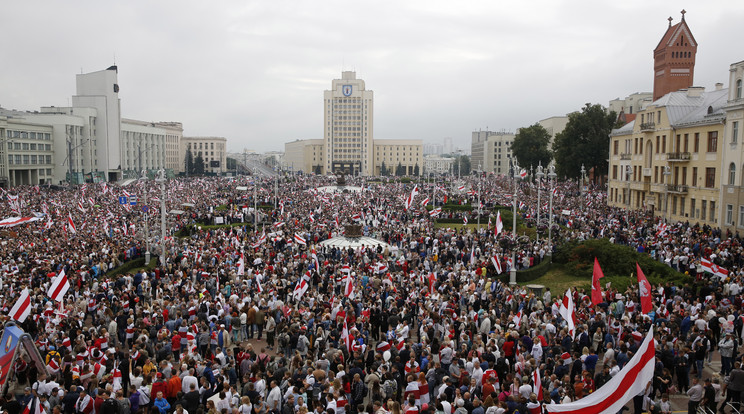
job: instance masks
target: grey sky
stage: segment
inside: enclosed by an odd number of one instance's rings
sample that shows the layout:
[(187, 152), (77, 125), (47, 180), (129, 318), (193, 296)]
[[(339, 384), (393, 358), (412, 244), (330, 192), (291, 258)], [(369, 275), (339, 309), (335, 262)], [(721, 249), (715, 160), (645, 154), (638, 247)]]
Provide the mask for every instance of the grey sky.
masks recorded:
[(74, 91), (74, 74), (104, 69), (117, 60), (123, 117), (152, 121), (183, 121), (185, 135), (214, 135), (228, 138), (228, 149), (283, 150), (284, 142), (322, 137), (322, 93), (343, 70), (354, 70), (375, 93), (375, 138), (405, 138), (440, 143), (443, 137), (453, 137), (457, 146), (469, 148), (470, 132), (477, 129), (514, 130), (548, 117), (578, 110), (585, 102), (607, 104), (610, 99), (652, 89), (653, 50), (666, 29), (670, 14), (678, 23), (682, 7), (687, 10), (686, 19), (699, 45), (694, 84), (711, 89), (716, 82), (728, 83), (728, 64), (744, 59), (741, 44), (744, 2), (740, 0), (695, 2), (663, 1), (430, 1), (335, 1), (318, 0), (214, 1), (94, 1), (65, 2), (46, 0), (4, 3), (0, 24), (5, 37), (0, 75), (0, 107), (29, 110), (48, 105), (65, 106)]

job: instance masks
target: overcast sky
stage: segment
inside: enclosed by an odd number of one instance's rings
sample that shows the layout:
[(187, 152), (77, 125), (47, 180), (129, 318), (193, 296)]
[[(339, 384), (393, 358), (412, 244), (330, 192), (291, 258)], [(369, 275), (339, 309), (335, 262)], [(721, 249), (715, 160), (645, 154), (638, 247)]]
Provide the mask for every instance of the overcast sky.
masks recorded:
[(694, 84), (712, 89), (717, 81), (728, 85), (728, 64), (743, 60), (744, 1), (560, 1), (556, 0), (502, 1), (384, 1), (270, 0), (258, 1), (7, 1), (0, 18), (4, 40), (0, 74), (0, 107), (30, 111), (42, 106), (67, 106), (75, 90), (75, 73), (102, 70), (117, 61), (123, 117), (149, 121), (181, 121), (187, 136), (210, 135), (227, 137), (229, 150), (283, 151), (285, 141), (322, 138), (322, 94), (344, 70), (355, 70), (375, 94), (375, 138), (419, 139), (437, 144), (452, 136), (457, 146), (469, 149), (471, 131), (482, 129), (513, 131), (542, 119), (580, 109), (587, 102), (607, 105), (609, 100), (635, 92), (652, 90), (653, 50), (666, 29), (669, 15), (678, 23), (683, 6), (687, 11), (686, 19), (699, 45)]

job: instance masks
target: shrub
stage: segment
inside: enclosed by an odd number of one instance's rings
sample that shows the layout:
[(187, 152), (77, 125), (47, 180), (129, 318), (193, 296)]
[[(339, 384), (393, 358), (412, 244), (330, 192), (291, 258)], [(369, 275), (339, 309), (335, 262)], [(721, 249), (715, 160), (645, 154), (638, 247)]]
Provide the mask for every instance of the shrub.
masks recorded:
[(554, 262), (563, 264), (566, 272), (578, 278), (591, 279), (595, 256), (597, 259), (606, 278), (602, 279), (602, 285), (608, 282), (612, 282), (612, 286), (622, 291), (626, 289), (629, 285), (637, 283), (636, 268), (636, 262), (640, 265), (643, 272), (651, 284), (657, 284), (671, 282), (679, 286), (693, 282), (691, 277), (677, 271), (663, 263), (656, 261), (645, 254), (639, 253), (630, 247), (623, 245), (612, 244), (606, 239), (598, 239), (596, 240), (588, 240), (580, 243), (575, 241), (564, 244), (558, 248), (553, 258)]

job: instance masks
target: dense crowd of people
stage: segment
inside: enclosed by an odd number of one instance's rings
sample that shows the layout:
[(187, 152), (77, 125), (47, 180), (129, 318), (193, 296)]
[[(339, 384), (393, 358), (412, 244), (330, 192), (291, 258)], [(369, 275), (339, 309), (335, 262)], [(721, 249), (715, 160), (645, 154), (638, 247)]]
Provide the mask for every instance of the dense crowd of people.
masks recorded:
[[(516, 195), (510, 178), (473, 175), (452, 188), (440, 182), (403, 183), (392, 178), (350, 178), (362, 191), (325, 191), (336, 180), (326, 177), (282, 177), (274, 191), (273, 178), (197, 178), (170, 180), (165, 190), (143, 179), (128, 187), (109, 184), (88, 184), (70, 191), (38, 187), (12, 188), (0, 208), (3, 217), (32, 216), (42, 219), (5, 230), (0, 246), (3, 319), (23, 289), (30, 289), (33, 309), (20, 326), (33, 337), (46, 366), (40, 370), (26, 354), (17, 359), (1, 407), (10, 414), (20, 414), (30, 401), (47, 412), (71, 414), (187, 413), (292, 414), (465, 414), (540, 413), (548, 403), (563, 404), (585, 398), (617, 375), (639, 349), (643, 337), (652, 328), (656, 350), (655, 378), (632, 402), (634, 411), (672, 412), (671, 398), (687, 394), (690, 413), (703, 406), (714, 411), (731, 410), (727, 403), (738, 406), (744, 386), (741, 352), (742, 324), (742, 246), (740, 236), (692, 223), (662, 223), (642, 212), (607, 207), (605, 194), (595, 187), (583, 193), (574, 182), (520, 182)], [(593, 306), (588, 292), (580, 288), (571, 291), (578, 321), (573, 333), (559, 310), (565, 292), (536, 292), (506, 283), (502, 276), (513, 266), (521, 270), (536, 265), (565, 241), (601, 238), (629, 246), (694, 277), (694, 284), (653, 286), (654, 310), (642, 315), (637, 287), (604, 289), (601, 304)], [(495, 206), (510, 206), (516, 196), (522, 220), (538, 227), (540, 237), (507, 244), (508, 232), (496, 233)], [(360, 224), (363, 233), (387, 244), (353, 249), (320, 245), (324, 241), (343, 234), (347, 223)], [(142, 256), (149, 244), (156, 260), (153, 267), (119, 273), (120, 266)], [(482, 224), (477, 227), (436, 227), (424, 201), (433, 208), (443, 207), (440, 218)], [(47, 289), (62, 270), (72, 285), (60, 302), (51, 299)], [(701, 261), (708, 260), (729, 271), (726, 277), (707, 273)], [(165, 239), (159, 234), (161, 200), (169, 214)], [(140, 204), (119, 204), (120, 197), (136, 195)], [(704, 374), (720, 357), (721, 367), (715, 375)], [(453, 203), (475, 205), (473, 210), (446, 208)], [(144, 241), (145, 220), (149, 220), (150, 244)], [(549, 243), (546, 228), (549, 216), (554, 223)], [(150, 205), (147, 215), (141, 208), (146, 193)], [(479, 219), (477, 201), (483, 204)]]

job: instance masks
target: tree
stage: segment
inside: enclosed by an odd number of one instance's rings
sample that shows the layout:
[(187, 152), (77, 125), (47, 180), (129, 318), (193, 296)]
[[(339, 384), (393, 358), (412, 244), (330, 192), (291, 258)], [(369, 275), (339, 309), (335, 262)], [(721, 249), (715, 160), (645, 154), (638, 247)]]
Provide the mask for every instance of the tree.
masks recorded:
[(457, 175), (458, 173), (462, 176), (469, 175), (471, 170), (471, 166), (470, 157), (465, 155), (457, 156), (453, 165), (454, 170), (454, 174)]
[(415, 176), (419, 176), (419, 167), (417, 162), (414, 167), (413, 174)]
[(553, 144), (553, 151), (556, 164), (556, 173), (562, 177), (577, 178), (581, 176), (581, 164), (585, 166), (586, 171), (595, 169), (595, 177), (607, 174), (608, 168), (609, 146), (609, 135), (618, 117), (614, 111), (607, 113), (601, 104), (586, 104), (582, 111), (569, 114), (569, 119), (565, 129), (557, 135)]
[(193, 155), (191, 151), (191, 144), (188, 144), (188, 145), (185, 158), (185, 170), (187, 175), (193, 174)]
[(387, 169), (386, 165), (384, 161), (382, 161), (380, 169), (380, 174), (381, 176), (385, 176), (389, 174), (387, 174)]
[(405, 169), (400, 162), (396, 168), (395, 175), (397, 176), (401, 176), (405, 175)]
[(201, 154), (198, 154), (193, 164), (193, 174), (196, 175), (204, 175), (205, 171), (205, 163), (203, 158)]
[(228, 171), (232, 170), (236, 170), (237, 166), (237, 162), (236, 159), (229, 157), (227, 157), (226, 160), (226, 168)]
[(512, 155), (517, 159), (519, 165), (526, 168), (533, 166), (537, 167), (540, 164), (547, 166), (552, 158), (552, 154), (549, 148), (550, 138), (549, 132), (539, 123), (535, 124), (525, 128), (521, 128), (516, 135), (511, 148)]

